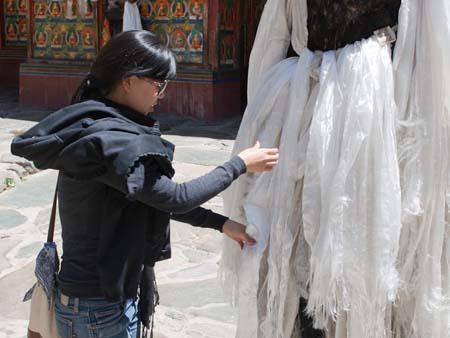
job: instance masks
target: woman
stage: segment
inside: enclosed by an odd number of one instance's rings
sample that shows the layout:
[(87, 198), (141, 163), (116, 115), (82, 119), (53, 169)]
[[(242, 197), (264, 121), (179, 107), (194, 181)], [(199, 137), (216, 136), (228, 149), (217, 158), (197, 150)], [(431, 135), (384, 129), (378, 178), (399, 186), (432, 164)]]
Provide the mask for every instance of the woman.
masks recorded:
[(170, 257), (169, 219), (174, 219), (200, 227), (212, 228), (221, 231), (233, 239), (241, 246), (256, 242), (245, 233), (244, 226), (199, 206), (225, 189), (243, 173), (269, 171), (278, 161), (278, 149), (262, 149), (257, 145), (242, 152), (204, 176), (183, 184), (172, 182), (174, 171), (172, 165), (174, 146), (162, 138), (155, 120), (148, 116), (161, 97), (169, 81), (175, 77), (176, 69), (174, 55), (165, 47), (160, 45), (156, 36), (146, 31), (129, 31), (117, 35), (101, 50), (89, 74), (76, 93), (73, 104), (54, 113), (12, 142), (12, 153), (32, 160), (39, 169), (53, 168), (60, 171), (57, 187), (64, 253), (57, 283), (56, 314), (58, 331), (61, 338), (107, 337), (128, 338), (138, 336), (140, 322), (147, 328), (157, 300), (153, 267), (156, 262)]

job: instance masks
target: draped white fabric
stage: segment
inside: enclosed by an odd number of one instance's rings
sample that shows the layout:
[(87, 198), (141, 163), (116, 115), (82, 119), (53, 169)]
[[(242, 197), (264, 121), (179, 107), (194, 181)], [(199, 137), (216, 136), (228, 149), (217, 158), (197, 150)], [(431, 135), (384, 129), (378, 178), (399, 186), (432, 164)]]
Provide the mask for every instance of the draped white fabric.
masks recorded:
[(136, 2), (132, 3), (128, 1), (125, 1), (124, 6), (122, 31), (137, 30), (142, 30), (142, 26), (140, 14), (139, 9)]
[(248, 102), (252, 100), (263, 78), (269, 69), (286, 57), (286, 54), (292, 39), (293, 46), (298, 54), (307, 46), (307, 11), (306, 0), (268, 0), (265, 5), (255, 39), (250, 57), (248, 79)]
[[(289, 338), (298, 328), (297, 318), (300, 297), (308, 299), (308, 313), (312, 314), (316, 327), (327, 328), (329, 337), (370, 338), (448, 338), (450, 334), (450, 169), (449, 140), (450, 104), (450, 2), (446, 0), (404, 0), (400, 11), (398, 39), (393, 60), (390, 45), (375, 37), (352, 44), (338, 51), (312, 52), (307, 49), (306, 0), (268, 0), (261, 19), (250, 61), (248, 94), (249, 100), (233, 150), (233, 155), (259, 141), (263, 147), (280, 147), (280, 162), (271, 173), (241, 176), (225, 194), (225, 212), (231, 218), (247, 225), (248, 232), (258, 240), (256, 248), (246, 247), (241, 251), (231, 240), (225, 239), (219, 275), (239, 308), (237, 337)], [(300, 57), (285, 59), (290, 41)]]
[(336, 58), (335, 52), (325, 52), (321, 69), (320, 88), (310, 130), (303, 195), (303, 213), (305, 236), (312, 249), (310, 287), (308, 309), (313, 316), (318, 327), (325, 327), (330, 317), (335, 318), (345, 310), (351, 318), (351, 337), (383, 337), (385, 310), (388, 301), (394, 301), (398, 284), (398, 276), (395, 268), (401, 224), (400, 220), (401, 200), (395, 136), (395, 108), (390, 48), (386, 45), (381, 46), (376, 38), (345, 47)]
[(394, 337), (429, 338), (450, 338), (450, 258), (449, 251), (450, 231), (448, 198), (449, 194), (450, 148), (450, 2), (446, 0), (411, 0), (403, 2), (402, 15), (404, 24), (400, 26), (401, 43), (396, 46), (395, 63), (397, 78), (397, 101), (402, 108), (399, 123), (399, 145), (402, 191), (402, 220), (403, 224), (398, 261), (398, 268), (403, 285), (394, 308)]

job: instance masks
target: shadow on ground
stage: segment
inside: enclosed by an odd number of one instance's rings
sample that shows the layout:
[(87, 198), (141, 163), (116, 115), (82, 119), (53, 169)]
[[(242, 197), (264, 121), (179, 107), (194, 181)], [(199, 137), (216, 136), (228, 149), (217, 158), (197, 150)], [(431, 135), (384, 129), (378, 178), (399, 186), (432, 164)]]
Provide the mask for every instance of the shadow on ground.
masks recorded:
[[(154, 116), (160, 123), (163, 134), (196, 137), (203, 137), (217, 139), (223, 139), (234, 140), (240, 125), (241, 117), (233, 118), (211, 123), (173, 115), (158, 114)], [(0, 118), (5, 118), (38, 122), (50, 114), (53, 110), (28, 106), (19, 105), (19, 93), (17, 87), (0, 87)]]

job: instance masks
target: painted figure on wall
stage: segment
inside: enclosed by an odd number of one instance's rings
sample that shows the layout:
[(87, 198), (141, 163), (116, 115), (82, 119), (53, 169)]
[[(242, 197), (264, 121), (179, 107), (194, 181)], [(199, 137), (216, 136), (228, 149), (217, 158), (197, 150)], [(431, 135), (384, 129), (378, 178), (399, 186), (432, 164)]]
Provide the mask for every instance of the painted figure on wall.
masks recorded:
[(25, 0), (19, 0), (18, 6), (19, 10), (20, 13), (23, 14), (27, 14), (27, 1)]
[(63, 43), (63, 39), (62, 34), (59, 30), (60, 29), (55, 29), (52, 34), (51, 45), (52, 48), (61, 48)]
[(37, 4), (36, 2), (35, 9), (36, 17), (39, 18), (46, 18), (46, 14), (47, 6), (45, 2), (38, 2)]
[(189, 8), (190, 12), (190, 18), (193, 19), (203, 19), (205, 7), (203, 1), (193, 0), (195, 1), (191, 1)]
[(45, 48), (47, 45), (47, 33), (43, 31), (38, 31), (35, 36), (36, 46), (41, 48)]
[(192, 31), (190, 34), (188, 39), (190, 50), (198, 52), (203, 50), (203, 36), (201, 32), (196, 31)]
[(150, 2), (146, 1), (141, 5), (140, 12), (142, 17), (150, 17), (152, 14), (152, 6)]
[(158, 25), (154, 30), (153, 27), (150, 27), (150, 31), (154, 31), (158, 38), (160, 43), (165, 46), (168, 47), (169, 45), (169, 37), (167, 32), (164, 27), (165, 26), (160, 26)]
[(111, 38), (111, 32), (109, 20), (106, 17), (103, 22), (103, 25), (101, 35), (101, 46), (103, 47)]
[(172, 5), (172, 11), (173, 17), (177, 18), (184, 17), (186, 13), (186, 7), (183, 1), (179, 0), (176, 0)]
[(50, 7), (50, 13), (52, 17), (57, 17), (61, 16), (62, 12), (61, 6), (59, 2), (53, 1)]
[(82, 42), (83, 48), (87, 49), (91, 49), (95, 47), (94, 42), (94, 32), (89, 28), (85, 28), (82, 33)]
[(19, 37), (21, 41), (27, 41), (28, 30), (27, 19), (25, 18), (23, 18), (19, 20)]
[(158, 18), (168, 18), (169, 14), (169, 4), (167, 0), (157, 0), (154, 7), (157, 19)]
[(14, 14), (16, 10), (16, 4), (15, 0), (6, 0), (6, 12), (9, 14)]
[(17, 27), (14, 23), (10, 22), (7, 26), (6, 30), (6, 34), (7, 40), (17, 40), (18, 38), (18, 32)]
[(93, 47), (93, 37), (91, 33), (87, 31), (83, 38), (83, 46), (86, 47)]
[(172, 34), (171, 38), (172, 40), (172, 49), (175, 51), (186, 51), (187, 39), (185, 32), (181, 29), (176, 29)]
[(71, 30), (67, 36), (66, 41), (69, 48), (77, 48), (79, 42), (79, 38), (77, 33)]

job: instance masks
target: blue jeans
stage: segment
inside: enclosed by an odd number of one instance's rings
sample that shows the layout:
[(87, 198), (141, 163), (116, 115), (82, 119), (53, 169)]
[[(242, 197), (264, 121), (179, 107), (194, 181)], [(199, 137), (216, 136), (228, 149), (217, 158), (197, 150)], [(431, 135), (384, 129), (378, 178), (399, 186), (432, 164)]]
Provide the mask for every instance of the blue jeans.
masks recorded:
[(55, 303), (56, 321), (59, 338), (139, 338), (140, 328), (137, 308), (137, 301), (131, 299), (124, 302), (116, 302), (112, 303), (107, 301), (103, 298), (78, 298), (63, 296), (58, 289)]

